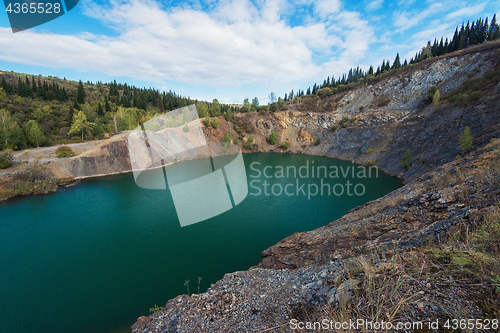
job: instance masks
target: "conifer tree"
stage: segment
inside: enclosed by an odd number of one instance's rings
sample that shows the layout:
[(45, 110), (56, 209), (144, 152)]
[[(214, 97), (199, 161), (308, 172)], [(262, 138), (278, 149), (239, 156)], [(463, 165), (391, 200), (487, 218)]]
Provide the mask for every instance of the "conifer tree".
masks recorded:
[(77, 95), (76, 97), (77, 103), (81, 104), (85, 103), (85, 93), (82, 81), (80, 79), (77, 91)]
[(392, 66), (393, 69), (396, 69), (401, 67), (401, 63), (399, 54), (398, 52), (394, 62)]

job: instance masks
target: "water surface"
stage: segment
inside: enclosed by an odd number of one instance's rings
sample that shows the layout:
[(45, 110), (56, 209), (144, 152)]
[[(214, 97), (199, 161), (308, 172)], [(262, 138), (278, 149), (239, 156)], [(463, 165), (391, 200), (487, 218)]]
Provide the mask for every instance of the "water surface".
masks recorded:
[[(85, 180), (78, 186), (63, 189), (55, 193), (13, 199), (0, 204), (0, 332), (114, 332), (127, 330), (140, 315), (149, 315), (149, 309), (155, 305), (164, 306), (168, 299), (187, 292), (185, 281), (190, 280), (189, 293), (198, 292), (198, 277), (202, 278), (199, 288), (201, 293), (228, 272), (247, 269), (259, 263), (262, 251), (295, 232), (311, 230), (323, 226), (347, 213), (352, 208), (381, 196), (401, 186), (400, 181), (381, 172), (369, 179), (352, 178), (352, 173), (339, 179), (324, 178), (332, 185), (350, 180), (352, 184), (362, 183), (366, 190), (363, 196), (318, 195), (307, 198), (308, 183), (321, 185), (320, 178), (275, 177), (281, 166), (321, 166), (355, 167), (351, 162), (303, 155), (245, 154), (244, 158), (249, 182), (249, 194), (243, 202), (223, 214), (202, 222), (181, 229), (169, 190), (145, 190), (136, 186), (132, 174), (126, 174)], [(305, 195), (296, 192), (295, 185), (287, 187), (292, 196), (271, 194), (297, 182), (305, 185)], [(265, 195), (264, 181), (268, 182), (269, 196)]]

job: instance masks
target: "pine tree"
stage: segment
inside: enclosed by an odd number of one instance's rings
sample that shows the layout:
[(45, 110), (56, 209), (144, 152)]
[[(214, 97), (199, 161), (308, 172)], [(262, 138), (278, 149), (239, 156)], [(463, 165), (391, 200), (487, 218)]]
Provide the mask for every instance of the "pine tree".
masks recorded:
[(81, 109), (77, 101), (77, 99), (75, 96), (73, 104), (73, 108), (77, 110), (81, 110)]
[(500, 38), (500, 30), (496, 20), (496, 14), (495, 14), (492, 19), (488, 34), (488, 41), (492, 41), (496, 40)]
[(368, 72), (368, 75), (373, 75), (374, 74), (374, 70), (373, 65), (371, 65)]
[(76, 99), (78, 104), (84, 104), (85, 102), (85, 93), (82, 81), (80, 79), (79, 84), (79, 86), (78, 86)]
[(274, 146), (276, 144), (277, 140), (277, 135), (275, 130), (274, 129), (268, 139), (269, 143)]
[(103, 116), (104, 114), (103, 108), (102, 107), (100, 102), (98, 105), (97, 113), (99, 116)]
[(401, 63), (399, 54), (398, 52), (394, 62), (392, 66), (393, 69), (396, 69), (401, 67)]

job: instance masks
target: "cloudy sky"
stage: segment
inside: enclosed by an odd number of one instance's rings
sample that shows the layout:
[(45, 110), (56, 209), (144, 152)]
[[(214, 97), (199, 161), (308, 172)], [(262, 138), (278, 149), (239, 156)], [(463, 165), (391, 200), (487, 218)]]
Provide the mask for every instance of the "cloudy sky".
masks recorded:
[(216, 98), (225, 103), (242, 103), (244, 98), (258, 97), (262, 105), (268, 103), (268, 94), (272, 91), (281, 96), (293, 89), (306, 89), (315, 82), (321, 82), (328, 76), (338, 76), (357, 66), (366, 69), (372, 64), (379, 65), (383, 59), (394, 60), (396, 52), (409, 59), (429, 41), (441, 36), (452, 37), (456, 25), (466, 21), (488, 16), (500, 11), (500, 1), (432, 0), (367, 0), (363, 1), (321, 0), (317, 1), (247, 0), (156, 1), (150, 0), (108, 1), (81, 0), (75, 8), (61, 17), (32, 29), (12, 34), (6, 12), (0, 13), (0, 69), (25, 73), (57, 76), (76, 80), (109, 82), (113, 79), (123, 83), (174, 91), (183, 95), (205, 100)]

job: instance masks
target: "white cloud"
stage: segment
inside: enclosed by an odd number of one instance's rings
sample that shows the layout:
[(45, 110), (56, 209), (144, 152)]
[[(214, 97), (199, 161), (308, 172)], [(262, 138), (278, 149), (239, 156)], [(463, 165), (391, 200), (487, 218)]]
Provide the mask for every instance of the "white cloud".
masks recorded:
[(374, 11), (381, 8), (384, 2), (384, 0), (373, 0), (366, 6), (366, 10), (370, 11)]
[(445, 19), (450, 19), (459, 18), (465, 16), (470, 16), (478, 14), (482, 12), (485, 8), (487, 4), (488, 3), (483, 3), (473, 6), (466, 7), (458, 10), (447, 15)]
[(403, 32), (417, 25), (430, 16), (435, 14), (441, 12), (446, 9), (444, 2), (436, 2), (431, 4), (428, 8), (411, 13), (405, 12), (394, 12), (395, 21), (394, 26), (398, 28), (398, 32)]
[(341, 5), (340, 0), (319, 0), (314, 2), (314, 10), (317, 15), (324, 18), (325, 17), (331, 14), (334, 14), (339, 12), (341, 8)]
[[(75, 36), (33, 32), (29, 30), (14, 34), (7, 33), (7, 29), (0, 28), (0, 60), (50, 67), (70, 68), (80, 70), (92, 70), (115, 76), (126, 76), (159, 83), (163, 83), (168, 80), (193, 84), (233, 87), (247, 84), (268, 85), (280, 85), (321, 78), (326, 70), (341, 74), (366, 56), (373, 31), (367, 21), (361, 20), (358, 13), (342, 11), (339, 0), (316, 3), (315, 8), (329, 15), (327, 22), (320, 22), (294, 27), (287, 25), (278, 12), (287, 5), (281, 0), (265, 1), (259, 8), (248, 0), (225, 0), (216, 4), (213, 11), (207, 12), (191, 9), (196, 6), (177, 7), (166, 10), (151, 0), (138, 0), (122, 1), (113, 0), (104, 6), (86, 1), (82, 3), (88, 16), (101, 20), (119, 32), (117, 37), (100, 36), (85, 34)], [(315, 55), (333, 57), (333, 49), (341, 50), (339, 54), (323, 64), (314, 64)]]

